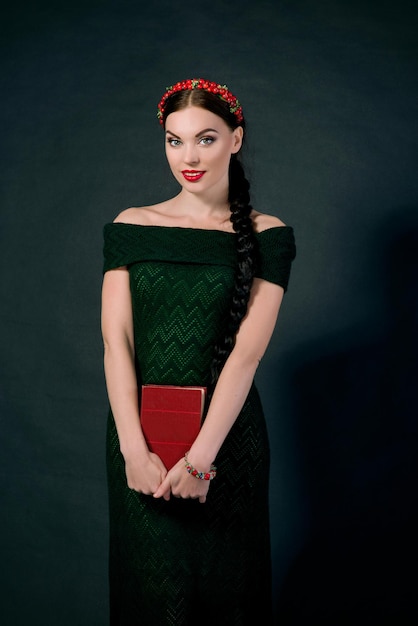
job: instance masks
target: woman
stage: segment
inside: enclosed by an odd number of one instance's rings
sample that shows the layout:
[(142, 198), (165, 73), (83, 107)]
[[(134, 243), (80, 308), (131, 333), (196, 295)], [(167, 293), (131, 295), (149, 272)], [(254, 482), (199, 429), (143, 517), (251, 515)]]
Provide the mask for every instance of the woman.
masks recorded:
[[(266, 425), (253, 377), (269, 342), (277, 319), (295, 251), (292, 228), (285, 226), (278, 218), (255, 211), (250, 205), (249, 186), (238, 158), (244, 137), (245, 122), (240, 104), (225, 86), (198, 79), (184, 81), (168, 89), (159, 103), (158, 116), (165, 133), (166, 154), (172, 173), (182, 188), (177, 196), (154, 206), (127, 209), (105, 228), (105, 259), (102, 306), (102, 325), (105, 348), (105, 376), (111, 408), (108, 431), (108, 470), (110, 513), (110, 588), (112, 625), (252, 625), (271, 620), (271, 586), (268, 495), (269, 453)], [(201, 430), (191, 446), (187, 459), (181, 458), (168, 472), (160, 458), (148, 449), (140, 426), (139, 388), (146, 383), (208, 386), (209, 400)]]

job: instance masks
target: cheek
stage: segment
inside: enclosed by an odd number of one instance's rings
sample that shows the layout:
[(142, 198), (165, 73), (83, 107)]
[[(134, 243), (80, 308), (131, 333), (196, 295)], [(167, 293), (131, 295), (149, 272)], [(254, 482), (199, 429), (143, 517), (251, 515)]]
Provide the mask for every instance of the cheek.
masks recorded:
[(211, 160), (216, 164), (223, 168), (229, 165), (230, 160), (231, 156), (231, 152), (228, 146), (222, 145), (224, 146), (220, 146), (217, 150), (212, 152), (211, 156)]
[(166, 148), (165, 152), (166, 154), (167, 161), (170, 167), (172, 168), (176, 160), (175, 157), (176, 156), (174, 151)]

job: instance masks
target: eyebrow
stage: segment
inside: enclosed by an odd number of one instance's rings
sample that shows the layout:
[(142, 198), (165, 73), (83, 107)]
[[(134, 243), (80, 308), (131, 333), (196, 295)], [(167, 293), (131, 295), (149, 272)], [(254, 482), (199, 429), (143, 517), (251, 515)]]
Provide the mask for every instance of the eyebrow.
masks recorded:
[[(196, 139), (197, 138), (209, 132), (213, 132), (219, 134), (219, 132), (215, 129), (210, 128), (206, 128), (195, 135)], [(166, 134), (170, 133), (169, 134), (178, 139), (180, 139), (181, 138), (174, 133), (167, 129), (166, 130)]]

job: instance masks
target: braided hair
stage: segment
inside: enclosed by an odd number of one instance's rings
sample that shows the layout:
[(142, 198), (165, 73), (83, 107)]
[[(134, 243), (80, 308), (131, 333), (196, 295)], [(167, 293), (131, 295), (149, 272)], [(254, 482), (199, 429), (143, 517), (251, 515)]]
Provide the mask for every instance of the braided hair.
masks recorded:
[[(245, 175), (243, 167), (237, 154), (232, 154), (229, 167), (229, 187), (228, 200), (230, 204), (230, 220), (235, 233), (237, 261), (229, 316), (224, 334), (218, 340), (215, 345), (211, 367), (211, 386), (215, 385), (225, 363), (235, 344), (235, 339), (242, 320), (246, 314), (256, 267), (256, 240), (251, 216), (252, 208), (250, 201), (250, 185)], [(238, 126), (236, 116), (230, 112), (228, 104), (215, 95), (202, 89), (178, 91), (166, 100), (163, 124), (170, 113), (186, 108), (193, 105), (209, 110), (223, 119), (232, 131)], [(239, 124), (245, 129), (245, 120)]]

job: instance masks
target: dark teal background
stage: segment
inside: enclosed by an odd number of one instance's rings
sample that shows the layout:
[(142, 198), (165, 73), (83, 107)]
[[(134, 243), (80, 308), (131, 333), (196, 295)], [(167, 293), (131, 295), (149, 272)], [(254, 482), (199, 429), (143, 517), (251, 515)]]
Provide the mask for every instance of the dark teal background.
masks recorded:
[(1, 70), (0, 371), (0, 473), (1, 541), (0, 623), (9, 626), (105, 626), (107, 622), (107, 511), (104, 454), (107, 401), (103, 378), (100, 312), (103, 225), (125, 207), (159, 202), (177, 191), (164, 159), (162, 133), (156, 119), (156, 105), (166, 86), (186, 77), (201, 76), (224, 83), (241, 99), (248, 122), (247, 162), (255, 209), (275, 214), (295, 229), (298, 253), (275, 335), (257, 376), (269, 426), (272, 447), (271, 504), (275, 607), (278, 625), (341, 626), (416, 624), (416, 582), (417, 426), (418, 232), (416, 3), (338, 0), (157, 2), (88, 0), (82, 3), (16, 2), (1, 14)]

